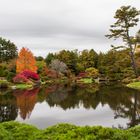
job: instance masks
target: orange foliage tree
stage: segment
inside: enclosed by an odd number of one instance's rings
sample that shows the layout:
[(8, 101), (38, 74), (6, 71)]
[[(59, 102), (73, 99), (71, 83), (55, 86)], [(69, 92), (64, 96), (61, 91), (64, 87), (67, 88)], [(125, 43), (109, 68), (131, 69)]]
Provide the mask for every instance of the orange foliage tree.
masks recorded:
[(31, 71), (36, 73), (37, 71), (36, 61), (34, 57), (32, 52), (28, 49), (23, 47), (20, 51), (18, 55), (18, 58), (16, 64), (16, 72), (19, 73), (25, 70), (31, 70)]
[(38, 94), (40, 89), (39, 88), (36, 88), (31, 90), (26, 90), (20, 91), (22, 90), (16, 90), (14, 93), (15, 98), (16, 96), (17, 102), (17, 107), (18, 107), (20, 112), (20, 116), (25, 120), (25, 119), (30, 117), (32, 110), (33, 110), (37, 100), (37, 94)]

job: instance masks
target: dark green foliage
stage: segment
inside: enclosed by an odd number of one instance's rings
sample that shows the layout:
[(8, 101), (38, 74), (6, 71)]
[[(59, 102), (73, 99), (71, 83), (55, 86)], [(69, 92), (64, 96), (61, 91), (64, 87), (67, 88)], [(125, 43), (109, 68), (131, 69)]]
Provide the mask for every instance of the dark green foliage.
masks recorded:
[(16, 74), (12, 72), (8, 72), (8, 73), (6, 77), (7, 80), (11, 82), (13, 82), (13, 78), (17, 75)]
[(0, 63), (0, 77), (5, 77), (8, 81), (12, 82), (13, 77), (16, 75), (16, 67), (15, 60), (10, 60), (12, 61)]
[(6, 76), (8, 72), (6, 66), (4, 65), (0, 65), (0, 77), (5, 77)]
[(117, 50), (111, 50), (104, 54), (102, 53), (99, 54), (98, 59), (98, 69), (100, 74), (101, 72), (101, 76), (106, 77), (110, 79), (119, 80), (121, 80), (125, 78), (133, 78), (135, 77), (133, 69), (131, 67), (130, 57), (128, 52), (130, 52), (126, 49), (124, 49), (122, 50), (115, 51)]
[(17, 57), (17, 48), (14, 43), (13, 43), (8, 40), (8, 41), (0, 37), (0, 62), (2, 62), (6, 61), (6, 62)]
[(41, 56), (37, 56), (35, 57), (36, 61), (43, 61), (45, 59)]
[(46, 56), (45, 61), (47, 66), (49, 66), (49, 64), (50, 64), (52, 60), (56, 59), (56, 58), (55, 54), (51, 53), (50, 53)]
[(39, 130), (35, 127), (30, 125), (18, 123), (19, 122), (14, 122), (10, 121), (12, 122), (5, 122), (0, 124), (0, 140), (139, 140), (140, 138), (140, 127), (138, 126), (131, 128), (127, 130), (121, 130), (113, 128), (104, 128), (100, 126), (89, 127), (89, 126), (82, 127), (68, 124), (59, 124), (48, 128), (43, 130)]
[(91, 50), (87, 51), (89, 50), (83, 50), (80, 55), (79, 57), (79, 61), (82, 65), (84, 68), (84, 70), (88, 68), (93, 67), (97, 68), (98, 55), (92, 48)]

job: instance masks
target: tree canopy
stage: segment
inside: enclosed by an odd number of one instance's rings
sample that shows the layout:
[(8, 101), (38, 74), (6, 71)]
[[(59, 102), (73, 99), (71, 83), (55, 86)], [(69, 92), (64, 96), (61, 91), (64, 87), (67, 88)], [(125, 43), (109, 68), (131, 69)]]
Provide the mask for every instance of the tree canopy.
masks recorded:
[(9, 40), (4, 39), (0, 37), (0, 62), (6, 62), (12, 59), (16, 58), (18, 53), (17, 54), (17, 49), (16, 45)]
[(33, 72), (37, 72), (36, 60), (35, 59), (32, 53), (29, 49), (23, 47), (20, 51), (18, 57), (16, 67), (16, 72), (19, 73), (25, 70), (31, 70)]

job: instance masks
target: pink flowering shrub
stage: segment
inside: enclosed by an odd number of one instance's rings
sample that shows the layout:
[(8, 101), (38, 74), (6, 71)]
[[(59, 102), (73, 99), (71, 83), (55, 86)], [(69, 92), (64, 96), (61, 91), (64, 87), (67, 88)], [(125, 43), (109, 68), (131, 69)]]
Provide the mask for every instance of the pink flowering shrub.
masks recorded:
[(17, 75), (13, 78), (13, 82), (16, 83), (27, 83), (29, 80), (23, 75), (19, 74)]
[(40, 79), (38, 74), (29, 70), (26, 70), (22, 72), (14, 77), (13, 80), (14, 83), (24, 83), (31, 82), (31, 78), (33, 80), (39, 80)]
[(40, 79), (38, 74), (29, 70), (26, 70), (22, 72), (21, 75), (25, 76), (27, 79), (39, 80)]

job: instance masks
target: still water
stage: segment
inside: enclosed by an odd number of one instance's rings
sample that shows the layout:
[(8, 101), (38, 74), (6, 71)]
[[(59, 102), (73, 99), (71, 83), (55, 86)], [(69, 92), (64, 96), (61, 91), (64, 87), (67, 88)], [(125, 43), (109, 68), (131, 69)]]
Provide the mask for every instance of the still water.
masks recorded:
[(98, 125), (110, 127), (127, 128), (136, 125), (140, 123), (140, 92), (130, 89), (126, 87), (115, 84), (115, 85), (72, 85), (73, 86), (67, 85), (62, 85), (52, 85), (44, 87), (35, 88), (31, 90), (19, 90), (9, 91), (11, 90), (0, 91), (0, 122), (8, 121), (13, 120), (26, 123), (35, 125), (39, 128), (45, 128), (54, 125), (58, 123), (68, 123), (85, 126), (86, 125)]

